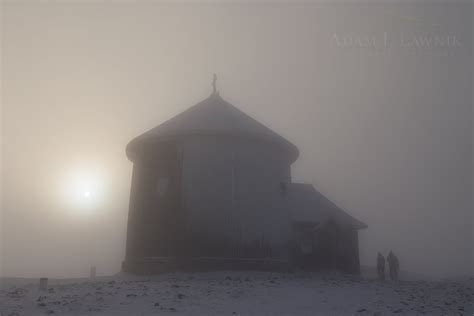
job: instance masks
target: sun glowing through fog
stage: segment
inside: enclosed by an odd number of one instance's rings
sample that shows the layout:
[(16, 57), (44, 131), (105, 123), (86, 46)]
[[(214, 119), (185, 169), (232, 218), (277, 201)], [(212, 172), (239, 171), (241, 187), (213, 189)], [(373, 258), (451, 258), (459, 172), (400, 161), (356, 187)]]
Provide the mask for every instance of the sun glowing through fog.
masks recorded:
[(80, 213), (89, 213), (100, 209), (105, 196), (105, 181), (103, 172), (101, 172), (99, 168), (83, 167), (76, 167), (69, 170), (61, 180), (61, 184), (62, 198), (66, 209), (77, 211)]

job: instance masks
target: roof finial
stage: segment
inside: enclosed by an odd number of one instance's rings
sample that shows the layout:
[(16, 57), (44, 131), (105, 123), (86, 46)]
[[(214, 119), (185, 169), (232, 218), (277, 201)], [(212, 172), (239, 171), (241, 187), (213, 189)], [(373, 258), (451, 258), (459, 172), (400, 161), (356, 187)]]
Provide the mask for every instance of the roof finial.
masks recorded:
[(217, 92), (216, 87), (217, 77), (217, 76), (214, 72), (213, 76), (213, 80), (212, 84), (213, 88), (213, 94), (216, 94)]

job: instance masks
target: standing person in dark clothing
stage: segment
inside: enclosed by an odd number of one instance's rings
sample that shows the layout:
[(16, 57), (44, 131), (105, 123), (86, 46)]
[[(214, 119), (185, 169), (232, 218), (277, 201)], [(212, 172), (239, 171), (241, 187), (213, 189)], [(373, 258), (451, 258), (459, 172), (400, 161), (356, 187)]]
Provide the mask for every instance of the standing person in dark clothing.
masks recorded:
[(398, 280), (399, 278), (399, 260), (397, 256), (395, 254), (394, 257), (394, 276), (395, 278), (393, 279)]
[(389, 256), (388, 254), (387, 259), (389, 266), (390, 279), (392, 280), (396, 280), (398, 279), (398, 275), (399, 263), (398, 258), (394, 255), (392, 251), (390, 251)]
[(377, 265), (378, 279), (381, 280), (385, 280), (385, 259), (383, 255), (379, 252), (377, 254)]

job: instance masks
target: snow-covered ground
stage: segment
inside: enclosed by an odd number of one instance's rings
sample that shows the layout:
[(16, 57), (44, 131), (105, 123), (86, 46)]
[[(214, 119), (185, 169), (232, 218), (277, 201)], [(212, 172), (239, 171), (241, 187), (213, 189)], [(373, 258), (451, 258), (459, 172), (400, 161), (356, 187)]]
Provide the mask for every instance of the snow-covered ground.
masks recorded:
[(148, 277), (121, 275), (90, 280), (51, 280), (48, 292), (39, 292), (37, 280), (3, 279), (0, 291), (0, 315), (42, 315), (46, 314), (67, 315), (267, 315), (385, 315), (389, 314), (410, 315), (473, 315), (474, 279), (459, 281), (382, 281), (328, 272), (311, 273), (234, 272), (186, 273), (166, 274)]

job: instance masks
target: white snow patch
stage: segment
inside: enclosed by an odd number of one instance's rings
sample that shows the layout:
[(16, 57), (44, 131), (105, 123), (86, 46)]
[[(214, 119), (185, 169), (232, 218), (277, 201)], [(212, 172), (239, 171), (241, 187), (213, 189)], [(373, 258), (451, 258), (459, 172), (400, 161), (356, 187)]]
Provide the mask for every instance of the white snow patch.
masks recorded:
[(0, 296), (0, 315), (6, 315), (118, 315), (279, 315), (385, 315), (389, 314), (410, 315), (472, 315), (474, 311), (472, 303), (474, 284), (473, 278), (460, 281), (379, 281), (372, 279), (329, 272), (310, 273), (238, 272), (176, 273), (142, 277), (123, 274), (91, 280), (84, 279), (50, 280), (50, 289), (45, 292), (38, 292), (38, 280), (16, 279), (1, 279)]

